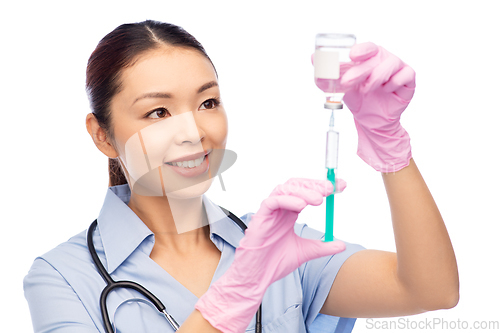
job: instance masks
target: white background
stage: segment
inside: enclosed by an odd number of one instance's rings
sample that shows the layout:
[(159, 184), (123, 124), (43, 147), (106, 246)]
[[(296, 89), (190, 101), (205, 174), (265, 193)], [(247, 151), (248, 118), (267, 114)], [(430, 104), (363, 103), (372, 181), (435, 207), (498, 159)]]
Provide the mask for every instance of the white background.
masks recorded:
[[(89, 110), (84, 89), (86, 61), (100, 39), (119, 24), (154, 19), (181, 25), (205, 46), (217, 69), (230, 128), (227, 148), (239, 154), (235, 165), (222, 175), (227, 192), (222, 191), (217, 178), (208, 194), (212, 200), (239, 215), (256, 210), (274, 187), (292, 177), (324, 178), (324, 147), (329, 113), (322, 108), (323, 94), (314, 84), (310, 56), (313, 51), (315, 34), (321, 32), (347, 32), (356, 34), (359, 42), (370, 41), (383, 46), (415, 69), (417, 74), (417, 92), (402, 118), (402, 124), (411, 136), (413, 156), (439, 207), (453, 242), (460, 272), (461, 300), (456, 308), (417, 315), (409, 318), (416, 321), (435, 318), (451, 321), (500, 320), (498, 250), (500, 213), (498, 139), (499, 115), (499, 23), (497, 1), (347, 1), (132, 1), (100, 1), (73, 2), (69, 1), (14, 1), (2, 6), (0, 17), (1, 137), (2, 219), (1, 262), (2, 295), (0, 331), (31, 332), (29, 309), (23, 295), (22, 282), (34, 259), (87, 227), (97, 217), (105, 195), (108, 181), (106, 157), (96, 149), (86, 131), (83, 121)], [(381, 176), (356, 155), (357, 136), (350, 113), (345, 110), (335, 113), (341, 140), (338, 175), (349, 183), (346, 191), (336, 199), (335, 233), (338, 238), (374, 249), (395, 251), (389, 208)], [(324, 232), (324, 204), (320, 207), (307, 207), (298, 220)], [(368, 332), (366, 319), (358, 319), (354, 332)]]

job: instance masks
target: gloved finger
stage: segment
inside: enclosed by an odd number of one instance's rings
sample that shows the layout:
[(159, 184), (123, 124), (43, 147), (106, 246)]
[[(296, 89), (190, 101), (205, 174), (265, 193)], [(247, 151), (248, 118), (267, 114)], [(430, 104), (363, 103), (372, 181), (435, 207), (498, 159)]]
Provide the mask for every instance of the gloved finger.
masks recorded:
[(409, 65), (405, 65), (402, 69), (393, 75), (390, 80), (383, 85), (383, 90), (389, 93), (394, 92), (400, 88), (400, 87), (405, 86), (408, 88), (415, 88), (415, 72)]
[[(306, 188), (301, 186), (287, 184), (283, 184), (276, 187), (274, 194), (271, 196), (294, 196), (303, 199), (307, 204), (316, 206), (322, 204), (324, 196), (315, 189)], [(333, 186), (330, 185), (331, 190), (333, 191)]]
[[(299, 186), (317, 191), (319, 193), (323, 196), (327, 196), (333, 193), (339, 193), (343, 192), (347, 185), (346, 181), (340, 178), (335, 178), (335, 189), (333, 189), (330, 181), (326, 180), (321, 180), (302, 178), (292, 178), (282, 185), (276, 188), (276, 194), (292, 194), (296, 192), (286, 191), (289, 190), (297, 190)], [(312, 205), (320, 205), (323, 201), (322, 199), (314, 203), (308, 203)]]
[(400, 71), (405, 65), (402, 60), (395, 56), (391, 54), (378, 65), (374, 68), (370, 76), (365, 83), (361, 88), (361, 92), (365, 94), (376, 89), (382, 85), (389, 81), (392, 76)]
[(379, 52), (379, 48), (376, 44), (369, 42), (364, 43), (356, 44), (351, 48), (349, 56), (354, 63), (360, 63), (360, 64), (353, 66), (342, 76), (341, 81), (341, 85), (348, 89), (360, 83), (365, 81), (370, 75), (373, 69), (378, 65), (379, 61), (375, 55)]
[(293, 194), (302, 189), (309, 189), (317, 192), (322, 196), (326, 196), (330, 195), (333, 191), (333, 187), (330, 181), (324, 180), (320, 180), (304, 178), (292, 178), (283, 184), (276, 187), (271, 194), (272, 195)]
[(345, 243), (339, 240), (330, 242), (325, 242), (318, 240), (307, 239), (299, 237), (300, 239), (298, 243), (301, 248), (299, 252), (298, 250), (300, 261), (300, 265), (303, 263), (320, 257), (332, 255), (336, 254), (345, 250)]
[[(320, 194), (323, 198), (333, 193), (333, 187), (330, 181), (326, 180), (311, 179), (303, 178), (295, 178), (290, 180), (286, 183), (291, 182), (295, 181), (293, 180), (298, 180), (301, 182), (301, 186), (305, 188), (313, 190)], [(320, 204), (323, 201), (321, 200)]]
[(371, 42), (364, 42), (366, 43), (361, 43), (353, 45), (351, 48), (349, 55), (352, 61), (357, 62), (363, 62), (377, 54), (379, 51), (379, 49), (377, 45)]
[(397, 96), (406, 101), (410, 101), (412, 98), (414, 94), (415, 90), (414, 88), (408, 88), (407, 86), (403, 86), (394, 92)]
[(299, 213), (309, 204), (306, 201), (299, 197), (291, 195), (282, 195), (280, 196), (271, 196), (262, 201), (261, 205), (256, 215), (259, 214), (269, 215), (278, 209), (282, 209), (291, 211)]
[(341, 85), (348, 89), (363, 82), (367, 80), (367, 79), (371, 74), (374, 69), (379, 64), (379, 60), (375, 58), (372, 58), (359, 64), (353, 66), (344, 73), (341, 78)]
[(342, 180), (344, 179), (336, 178), (335, 181), (335, 189), (334, 193), (341, 193), (343, 192), (347, 185), (346, 181)]

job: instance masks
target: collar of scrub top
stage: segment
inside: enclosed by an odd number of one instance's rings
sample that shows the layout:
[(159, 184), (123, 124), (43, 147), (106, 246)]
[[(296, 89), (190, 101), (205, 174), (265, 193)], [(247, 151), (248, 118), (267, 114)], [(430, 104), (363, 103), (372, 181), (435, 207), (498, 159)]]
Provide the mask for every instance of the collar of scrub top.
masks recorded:
[[(149, 255), (154, 245), (154, 234), (127, 205), (130, 198), (130, 189), (128, 184), (109, 187), (102, 208), (98, 217), (98, 233), (100, 235), (106, 258), (103, 264), (106, 268), (110, 275), (125, 261), (128, 256), (140, 246), (140, 249)], [(210, 237), (216, 246), (218, 246), (214, 239), (214, 234), (219, 236), (223, 240), (235, 248), (237, 247), (244, 234), (240, 227), (225, 214), (219, 206), (215, 204), (204, 194), (202, 198), (207, 214), (210, 227)]]

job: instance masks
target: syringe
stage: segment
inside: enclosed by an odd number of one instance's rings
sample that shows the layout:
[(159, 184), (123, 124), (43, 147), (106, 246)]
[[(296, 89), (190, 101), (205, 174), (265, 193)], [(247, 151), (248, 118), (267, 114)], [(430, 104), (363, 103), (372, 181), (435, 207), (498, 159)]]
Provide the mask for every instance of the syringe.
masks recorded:
[[(329, 130), (327, 131), (326, 154), (326, 158), (325, 165), (327, 169), (327, 179), (332, 183), (335, 193), (335, 169), (337, 168), (338, 160), (339, 133), (333, 130), (334, 124), (334, 120), (333, 109), (330, 118)], [(324, 242), (334, 241), (333, 231), (334, 217), (334, 192), (326, 198), (326, 218), (325, 237)]]

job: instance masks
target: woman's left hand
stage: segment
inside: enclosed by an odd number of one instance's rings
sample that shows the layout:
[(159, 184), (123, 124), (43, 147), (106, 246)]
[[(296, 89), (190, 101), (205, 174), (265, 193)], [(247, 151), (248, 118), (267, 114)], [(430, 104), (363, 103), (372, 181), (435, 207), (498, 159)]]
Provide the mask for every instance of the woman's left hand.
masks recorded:
[(367, 163), (378, 171), (385, 172), (395, 172), (408, 165), (411, 157), (410, 139), (408, 134), (400, 124), (400, 117), (412, 98), (415, 90), (415, 74), (414, 70), (397, 57), (383, 48), (369, 42), (354, 45), (351, 50), (350, 55), (353, 65), (341, 78), (341, 85), (346, 88), (344, 101), (353, 115), (358, 134), (358, 155)]

